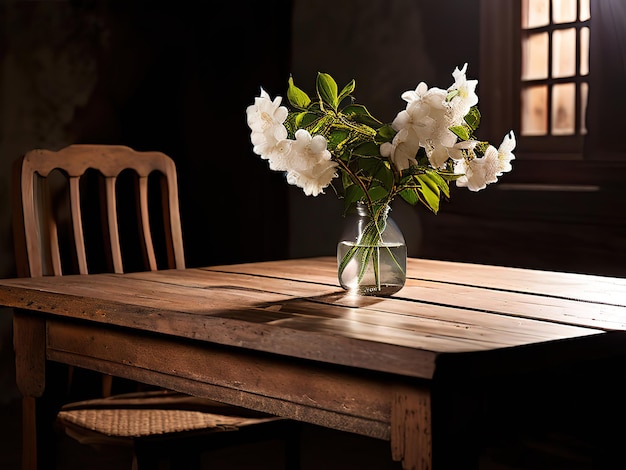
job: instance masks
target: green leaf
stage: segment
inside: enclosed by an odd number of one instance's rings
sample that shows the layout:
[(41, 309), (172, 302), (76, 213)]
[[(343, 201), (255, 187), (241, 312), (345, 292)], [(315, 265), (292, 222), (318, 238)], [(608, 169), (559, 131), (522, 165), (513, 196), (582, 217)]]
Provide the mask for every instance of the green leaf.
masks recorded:
[(307, 129), (312, 135), (319, 134), (324, 134), (324, 135), (328, 132), (331, 127), (334, 120), (333, 116), (326, 114), (318, 114), (318, 119), (312, 123), (308, 127), (307, 125)]
[(308, 112), (303, 112), (296, 115), (295, 114), (294, 121), (296, 128), (307, 128), (315, 123), (320, 117), (316, 114)]
[(354, 121), (368, 126), (374, 129), (380, 128), (383, 124), (378, 120), (371, 115), (365, 106), (357, 104), (351, 104), (342, 109), (342, 113)]
[(417, 192), (415, 188), (407, 188), (403, 190), (399, 193), (399, 194), (401, 198), (411, 205), (415, 205), (419, 202), (419, 198)]
[(388, 192), (393, 188), (394, 180), (394, 174), (391, 168), (381, 162), (378, 171), (374, 172), (374, 177), (380, 181), (382, 185), (386, 188)]
[(338, 89), (337, 85), (335, 81), (329, 74), (323, 73), (318, 73), (316, 86), (317, 88), (317, 92), (321, 100), (331, 106), (333, 110), (337, 111), (339, 103), (338, 96)]
[[(440, 201), (439, 192), (435, 192), (429, 184), (422, 184), (417, 190), (420, 197), (420, 201), (428, 208), (436, 215), (439, 209), (439, 205)], [(420, 180), (420, 182), (424, 180)]]
[(356, 85), (355, 84), (355, 80), (353, 80), (345, 86), (342, 90), (338, 97), (338, 104), (340, 103), (354, 91)]
[(460, 126), (454, 126), (449, 128), (449, 130), (462, 140), (464, 141), (469, 140), (470, 136), (470, 134), (466, 126), (458, 125)]
[(338, 129), (334, 128), (325, 134), (328, 144), (328, 149), (334, 149), (340, 146), (345, 143), (349, 140), (350, 134), (348, 130), (344, 129)]
[(465, 117), (464, 119), (470, 128), (474, 131), (479, 127), (481, 116), (480, 112), (477, 106), (473, 106)]
[(361, 116), (365, 115), (370, 117), (374, 119), (368, 111), (365, 106), (358, 104), (351, 104), (342, 109), (342, 113), (352, 118), (356, 118), (357, 116)]
[(345, 203), (346, 207), (362, 199), (365, 195), (365, 194), (360, 186), (355, 184), (352, 184), (346, 188), (344, 198), (345, 196)]
[(387, 124), (377, 129), (377, 139), (376, 137), (377, 142), (388, 142), (392, 141), (396, 134), (396, 131), (388, 124)]
[(353, 150), (353, 154), (358, 156), (367, 157), (375, 157), (380, 155), (379, 145), (372, 141), (368, 141), (357, 146)]
[(372, 201), (379, 201), (385, 198), (386, 198), (389, 193), (386, 189), (381, 186), (377, 186), (379, 185), (373, 187), (368, 190), (368, 194)]
[(381, 164), (380, 159), (376, 158), (359, 158), (356, 162), (357, 169), (369, 175), (373, 175), (378, 171)]
[(287, 97), (291, 105), (296, 108), (301, 109), (306, 109), (310, 105), (311, 101), (308, 95), (302, 90), (295, 85), (292, 77), (289, 77), (288, 84)]
[[(450, 191), (448, 181), (444, 178), (436, 171), (428, 171), (422, 176), (427, 178), (432, 181), (447, 198), (451, 197), (450, 196)], [(462, 175), (452, 175), (454, 180)]]
[(440, 195), (440, 190), (437, 184), (434, 180), (430, 178), (428, 174), (420, 174), (415, 176), (416, 179), (419, 183), (421, 188), (425, 188), (425, 187), (439, 199)]

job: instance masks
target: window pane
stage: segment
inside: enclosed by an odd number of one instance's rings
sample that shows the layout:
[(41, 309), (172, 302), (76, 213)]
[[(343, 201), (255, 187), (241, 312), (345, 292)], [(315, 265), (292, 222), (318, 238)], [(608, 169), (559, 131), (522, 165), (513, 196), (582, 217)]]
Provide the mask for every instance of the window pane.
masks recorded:
[(552, 0), (553, 14), (553, 23), (565, 23), (572, 22), (576, 21), (578, 17), (577, 12), (577, 4), (576, 0)]
[(521, 133), (524, 135), (547, 135), (547, 86), (543, 85), (523, 88), (522, 95)]
[(588, 84), (584, 82), (581, 85), (581, 111), (580, 109), (581, 117), (580, 131), (581, 135), (587, 134), (586, 120), (586, 116), (588, 97)]
[(590, 4), (589, 0), (580, 0), (580, 21), (585, 21), (590, 19)]
[(574, 83), (554, 85), (552, 100), (552, 135), (573, 135), (575, 132), (575, 96), (576, 88)]
[(548, 77), (548, 33), (542, 33), (538, 34), (531, 34), (523, 41), (522, 60), (522, 79), (526, 80), (539, 79), (544, 79)]
[(589, 75), (589, 36), (590, 32), (588, 27), (583, 27), (585, 28), (581, 28), (580, 35), (580, 75)]
[(563, 30), (555, 30), (553, 34), (553, 39), (552, 76), (556, 78), (574, 76), (576, 73), (576, 31), (573, 27)]
[(522, 28), (531, 28), (548, 25), (549, 23), (549, 0), (522, 0)]

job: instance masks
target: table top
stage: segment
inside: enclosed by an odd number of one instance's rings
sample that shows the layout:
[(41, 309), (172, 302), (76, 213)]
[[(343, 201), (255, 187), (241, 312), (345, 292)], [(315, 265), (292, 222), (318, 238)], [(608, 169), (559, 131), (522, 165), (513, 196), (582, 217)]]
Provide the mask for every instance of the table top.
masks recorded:
[(336, 261), (333, 256), (136, 273), (77, 275), (53, 277), (0, 279), (0, 305), (35, 311), (42, 314), (113, 325), (271, 353), (417, 378), (432, 379), (438, 356), (508, 349), (626, 330), (626, 279), (409, 258), (407, 265), (407, 283), (401, 291), (388, 298), (352, 296), (340, 288), (337, 281)]

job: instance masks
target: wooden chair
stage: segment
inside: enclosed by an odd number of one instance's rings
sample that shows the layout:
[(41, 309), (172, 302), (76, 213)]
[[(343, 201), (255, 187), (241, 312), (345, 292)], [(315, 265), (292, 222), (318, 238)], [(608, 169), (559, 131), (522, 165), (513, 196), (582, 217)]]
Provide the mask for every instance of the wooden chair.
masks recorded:
[[(176, 167), (172, 159), (160, 152), (138, 152), (124, 146), (92, 145), (72, 145), (58, 151), (32, 150), (16, 161), (14, 169), (14, 237), (18, 276), (35, 276), (135, 271), (185, 268), (185, 263), (179, 207)], [(198, 463), (199, 450), (211, 447), (212, 439), (221, 446), (261, 439), (281, 439), (286, 450), (284, 461), (288, 468), (298, 468), (297, 436), (290, 421), (224, 404), (168, 391), (150, 389), (130, 394), (112, 395), (110, 376), (104, 375), (101, 397), (63, 404), (54, 420), (56, 427), (77, 441), (100, 449), (120, 445), (132, 448), (132, 468), (153, 468), (158, 457), (189, 468), (192, 461)], [(75, 374), (67, 381), (74, 387), (78, 380)], [(25, 411), (34, 405), (25, 398)], [(33, 436), (24, 436), (25, 442)]]

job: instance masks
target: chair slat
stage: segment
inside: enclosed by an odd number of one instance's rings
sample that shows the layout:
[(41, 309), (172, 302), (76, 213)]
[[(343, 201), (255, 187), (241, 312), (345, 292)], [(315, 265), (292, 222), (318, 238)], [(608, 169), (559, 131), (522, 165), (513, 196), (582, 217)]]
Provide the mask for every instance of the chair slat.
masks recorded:
[(171, 265), (178, 269), (184, 269), (185, 267), (182, 238), (182, 232), (179, 207), (177, 193), (178, 195), (177, 179), (175, 178), (176, 170), (171, 160), (165, 169), (166, 178), (163, 182), (163, 186), (168, 185), (168, 190), (163, 189), (161, 193), (164, 200), (167, 196), (168, 201), (166, 207), (168, 209), (163, 211), (164, 221), (165, 226), (171, 228), (166, 233), (166, 237), (171, 237), (167, 245), (172, 250), (168, 252)]
[(74, 238), (79, 271), (80, 274), (89, 274), (88, 270), (84, 236), (83, 227), (83, 221), (81, 212), (80, 193), (80, 181), (78, 176), (70, 176), (69, 180), (70, 196), (70, 206), (72, 222), (72, 227)]
[[(34, 174), (34, 181), (36, 193), (34, 200), (38, 201), (39, 205), (34, 208), (35, 212), (41, 225), (41, 235), (42, 239), (39, 245), (42, 252), (43, 265), (39, 259), (37, 269), (42, 271), (42, 275), (50, 274), (55, 275), (62, 275), (62, 267), (60, 255), (60, 250), (56, 220), (52, 215), (52, 210), (50, 206), (50, 190), (47, 179)], [(48, 268), (52, 272), (47, 272)], [(46, 266), (46, 271), (43, 270)]]
[(24, 246), (26, 250), (25, 257), (26, 258), (29, 272), (23, 274), (26, 276), (31, 276), (35, 277), (44, 275), (42, 265), (44, 258), (42, 254), (42, 239), (45, 235), (37, 222), (40, 220), (40, 214), (36, 209), (35, 199), (41, 195), (36, 192), (42, 189), (36, 187), (35, 182), (36, 174), (26, 161), (22, 160), (22, 170), (19, 175), (21, 191), (20, 195), (14, 198), (14, 211), (22, 211), (22, 225), (23, 233), (15, 233), (13, 237), (17, 240), (24, 238), (25, 242)]
[(105, 202), (107, 210), (107, 220), (109, 231), (109, 238), (111, 246), (111, 251), (114, 273), (120, 273), (124, 272), (120, 242), (119, 231), (119, 227), (117, 219), (117, 202), (115, 191), (117, 178), (114, 176), (105, 177), (105, 191), (106, 193)]
[(150, 227), (148, 197), (148, 178), (144, 176), (139, 178), (139, 194), (141, 222), (140, 226), (140, 230), (142, 233), (148, 258), (149, 269), (153, 271), (157, 270), (157, 266), (153, 242)]

